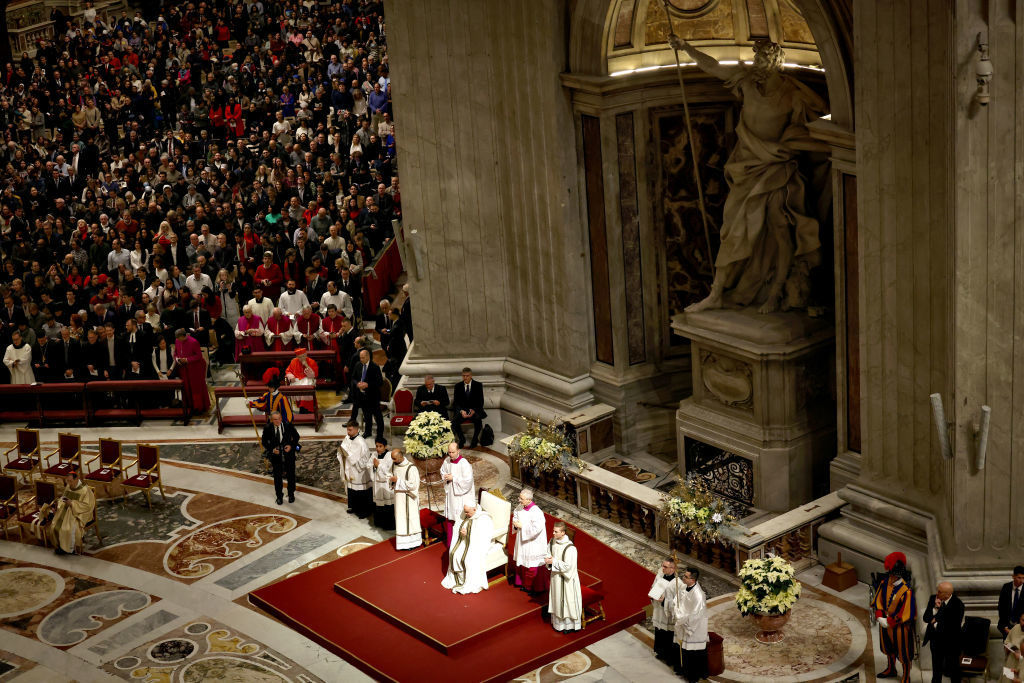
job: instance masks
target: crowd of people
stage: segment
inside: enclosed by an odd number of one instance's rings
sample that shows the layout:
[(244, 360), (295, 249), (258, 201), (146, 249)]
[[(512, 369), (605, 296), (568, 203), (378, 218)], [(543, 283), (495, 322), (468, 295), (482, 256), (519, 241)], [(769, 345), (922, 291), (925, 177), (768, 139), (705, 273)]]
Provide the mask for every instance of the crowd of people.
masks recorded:
[[(341, 0), (337, 3), (217, 0), (203, 3), (167, 3), (156, 17), (126, 12), (105, 22), (91, 9), (76, 20), (56, 15), (54, 40), (39, 40), (34, 56), (23, 54), (0, 75), (0, 253), (0, 353), (5, 381), (20, 383), (173, 377), (176, 373), (175, 333), (184, 330), (213, 362), (230, 362), (253, 350), (303, 347), (336, 350), (335, 372), (344, 375), (370, 341), (359, 338), (363, 313), (362, 274), (394, 235), (393, 222), (402, 220), (383, 6), (372, 0)], [(383, 302), (375, 324), (388, 360), (383, 372), (394, 381), (412, 330), (408, 304), (400, 311)]]

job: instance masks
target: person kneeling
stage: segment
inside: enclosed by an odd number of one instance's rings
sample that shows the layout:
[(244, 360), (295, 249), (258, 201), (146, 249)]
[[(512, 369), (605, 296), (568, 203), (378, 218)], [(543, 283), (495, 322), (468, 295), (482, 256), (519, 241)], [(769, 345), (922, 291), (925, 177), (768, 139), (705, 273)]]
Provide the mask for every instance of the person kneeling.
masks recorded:
[(459, 521), (450, 551), (448, 572), (442, 583), (443, 587), (462, 594), (475, 593), (488, 589), (487, 570), (485, 564), (486, 557), (490, 548), (493, 535), (493, 519), (473, 500), (464, 504), (464, 513)]
[(549, 602), (548, 607), (553, 628), (557, 631), (570, 632), (581, 630), (583, 624), (582, 617), (583, 611), (581, 585), (578, 573), (578, 558), (577, 549), (567, 535), (565, 522), (556, 522), (553, 526), (551, 540), (548, 545), (548, 553), (544, 561), (550, 568)]

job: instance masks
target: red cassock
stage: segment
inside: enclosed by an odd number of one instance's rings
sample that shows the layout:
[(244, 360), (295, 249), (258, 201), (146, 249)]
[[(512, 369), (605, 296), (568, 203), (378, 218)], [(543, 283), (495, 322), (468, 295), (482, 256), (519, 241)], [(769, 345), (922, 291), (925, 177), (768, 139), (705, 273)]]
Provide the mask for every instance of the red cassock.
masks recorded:
[[(309, 377), (305, 372), (305, 368), (301, 362), (300, 358), (296, 357), (291, 360), (286, 370), (286, 375), (299, 379)], [(298, 406), (312, 412), (314, 408), (314, 403), (312, 399), (303, 396), (299, 396), (296, 401)], [(306, 363), (312, 372), (312, 379), (314, 384), (313, 391), (315, 391), (315, 381), (318, 374), (318, 365), (313, 359), (307, 359)]]
[(316, 313), (311, 313), (308, 319), (301, 316), (296, 320), (295, 324), (297, 332), (302, 335), (301, 338), (296, 337), (296, 346), (306, 348), (312, 350), (315, 348), (321, 348), (320, 340), (314, 336), (319, 332), (321, 325), (321, 317)]
[(175, 341), (175, 357), (178, 361), (178, 372), (183, 381), (182, 400), (192, 413), (202, 413), (208, 410), (210, 406), (210, 399), (206, 381), (206, 363), (199, 344), (194, 338), (187, 336)]
[[(283, 315), (279, 318), (272, 316), (267, 320), (265, 328), (267, 332), (267, 350), (276, 351), (287, 350), (291, 348), (292, 330), (291, 318)], [(272, 335), (281, 335), (279, 338)]]
[[(256, 283), (263, 288), (263, 295), (269, 298), (273, 301), (277, 301), (283, 279), (283, 274), (280, 267), (276, 264), (272, 263), (269, 268), (262, 264), (257, 267), (255, 277)], [(270, 284), (264, 284), (264, 280), (268, 280)]]
[[(325, 335), (335, 333), (342, 334), (342, 327), (343, 316), (337, 315), (333, 318), (329, 315), (321, 320), (322, 331)], [(336, 356), (336, 363), (340, 363), (343, 361), (338, 357), (339, 351), (338, 337), (334, 337), (325, 341), (326, 346), (334, 351)], [(335, 367), (342, 367), (340, 364)]]

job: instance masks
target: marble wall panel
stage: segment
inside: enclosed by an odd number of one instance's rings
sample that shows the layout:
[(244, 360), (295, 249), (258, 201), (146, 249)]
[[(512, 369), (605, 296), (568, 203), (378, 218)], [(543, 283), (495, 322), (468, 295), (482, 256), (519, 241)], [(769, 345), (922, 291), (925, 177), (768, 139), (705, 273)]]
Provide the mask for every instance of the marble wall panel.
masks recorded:
[(604, 204), (605, 196), (600, 137), (600, 120), (596, 117), (583, 115), (582, 120), (583, 157), (586, 180), (586, 202), (589, 227), (592, 298), (596, 359), (601, 362), (614, 364), (614, 346), (613, 342), (606, 220)]
[(643, 281), (643, 267), (641, 261), (639, 207), (637, 196), (636, 161), (634, 127), (634, 114), (630, 112), (617, 115), (615, 119), (619, 177), (619, 204), (622, 238), (623, 272), (625, 289), (626, 331), (629, 365), (646, 361)]

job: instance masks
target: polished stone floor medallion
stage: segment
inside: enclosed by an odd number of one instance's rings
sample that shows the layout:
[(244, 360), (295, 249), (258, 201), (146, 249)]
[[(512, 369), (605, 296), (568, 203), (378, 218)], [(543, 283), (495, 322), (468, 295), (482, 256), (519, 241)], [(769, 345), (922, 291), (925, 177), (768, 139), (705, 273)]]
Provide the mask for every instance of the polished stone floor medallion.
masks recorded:
[(297, 520), (291, 516), (278, 514), (260, 514), (226, 519), (195, 530), (174, 543), (164, 555), (164, 569), (174, 577), (185, 579), (197, 579), (210, 574), (227, 561), (234, 560), (245, 554), (241, 548), (251, 550), (264, 544), (265, 539), (261, 532), (276, 535), (283, 534), (297, 527)]
[(757, 628), (749, 617), (742, 616), (736, 608), (733, 594), (713, 601), (708, 607), (709, 629), (723, 636), (726, 672), (717, 679), (745, 683), (768, 680), (791, 683), (802, 683), (833, 678), (853, 668), (870, 642), (869, 635), (857, 617), (835, 604), (807, 596), (801, 598), (794, 607), (791, 619), (785, 627), (784, 646), (760, 643), (754, 638)]
[(121, 589), (89, 594), (66, 603), (47, 615), (40, 623), (37, 629), (37, 637), (44, 643), (57, 647), (69, 647), (83, 641), (106, 622), (115, 620), (127, 613), (136, 612), (151, 604), (151, 598), (145, 593), (135, 590)]
[[(567, 654), (548, 664), (520, 677), (513, 679), (514, 683), (553, 683), (566, 680), (590, 673), (606, 667), (606, 663), (589, 650), (585, 648), (578, 651)], [(601, 680), (595, 677), (589, 680)]]
[(0, 620), (36, 611), (54, 601), (65, 591), (65, 579), (53, 571), (37, 567), (20, 567), (0, 570)]

